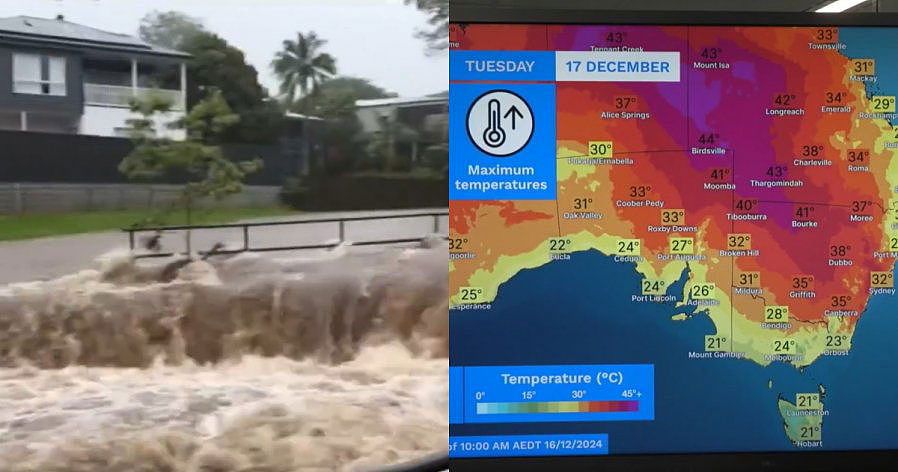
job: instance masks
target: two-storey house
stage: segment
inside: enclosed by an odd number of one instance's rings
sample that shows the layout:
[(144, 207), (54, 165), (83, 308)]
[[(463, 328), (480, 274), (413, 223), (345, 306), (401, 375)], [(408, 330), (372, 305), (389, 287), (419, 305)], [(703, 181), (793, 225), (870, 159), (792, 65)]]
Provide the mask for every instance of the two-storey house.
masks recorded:
[(104, 31), (66, 21), (62, 16), (52, 19), (18, 16), (0, 19), (0, 129), (89, 135), (126, 137), (129, 131), (128, 120), (133, 116), (129, 107), (132, 98), (156, 93), (172, 103), (171, 112), (159, 119), (156, 128), (158, 135), (181, 139), (184, 133), (168, 129), (165, 124), (183, 117), (186, 107), (187, 71), (188, 54), (151, 45), (136, 37)]

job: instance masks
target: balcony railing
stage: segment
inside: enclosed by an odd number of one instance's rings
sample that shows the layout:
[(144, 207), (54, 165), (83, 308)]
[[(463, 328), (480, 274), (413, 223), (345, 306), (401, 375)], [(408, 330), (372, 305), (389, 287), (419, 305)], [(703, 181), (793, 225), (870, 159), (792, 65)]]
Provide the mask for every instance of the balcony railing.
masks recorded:
[(86, 105), (94, 105), (124, 107), (129, 107), (132, 98), (144, 99), (150, 96), (155, 96), (165, 99), (171, 103), (171, 109), (181, 111), (183, 107), (182, 93), (178, 90), (139, 88), (134, 89), (128, 86), (119, 86), (84, 83), (84, 100)]

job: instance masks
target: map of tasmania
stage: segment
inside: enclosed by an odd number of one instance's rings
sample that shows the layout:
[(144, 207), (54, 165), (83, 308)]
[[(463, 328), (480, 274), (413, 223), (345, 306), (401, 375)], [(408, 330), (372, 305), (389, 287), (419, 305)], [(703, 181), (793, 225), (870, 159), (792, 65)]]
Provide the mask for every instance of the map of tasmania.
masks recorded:
[[(554, 200), (453, 200), (450, 204), (450, 288), (452, 309), (489, 315), (490, 304), (501, 301), (503, 286), (523, 271), (566, 262), (580, 252), (595, 251), (634, 268), (642, 283), (628, 295), (633, 304), (673, 303), (676, 308), (667, 321), (674, 325), (696, 317), (707, 317), (715, 329), (693, 340), (690, 352), (670, 352), (700, 362), (749, 362), (763, 367), (778, 363), (800, 371), (825, 358), (848, 358), (855, 347), (855, 333), (873, 298), (895, 295), (893, 270), (898, 249), (898, 136), (894, 127), (895, 97), (881, 77), (882, 58), (853, 56), (844, 28), (458, 25), (450, 32), (454, 50), (677, 52), (680, 59), (679, 81), (555, 81), (555, 156), (542, 156), (555, 162)], [(820, 383), (817, 388), (780, 394), (775, 401), (783, 433), (795, 447), (823, 447), (826, 436), (828, 390), (839, 387)], [(762, 387), (777, 392), (777, 382)]]

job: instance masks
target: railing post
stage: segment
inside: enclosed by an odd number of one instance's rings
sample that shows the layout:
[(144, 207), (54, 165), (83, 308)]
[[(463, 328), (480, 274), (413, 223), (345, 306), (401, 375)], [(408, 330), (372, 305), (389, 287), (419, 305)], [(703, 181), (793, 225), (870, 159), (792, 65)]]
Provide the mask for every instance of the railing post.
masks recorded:
[(134, 251), (135, 247), (135, 237), (133, 228), (128, 230), (129, 236), (129, 246), (131, 251)]
[(346, 242), (345, 241), (345, 221), (341, 220), (339, 222), (339, 237), (340, 243)]
[(440, 219), (439, 221), (440, 216), (438, 214), (434, 214), (433, 216), (434, 220), (434, 231), (432, 231), (436, 234), (439, 233), (440, 229)]
[(248, 252), (249, 248), (248, 236), (249, 230), (249, 226), (245, 224), (244, 224), (242, 230), (243, 228), (243, 250)]

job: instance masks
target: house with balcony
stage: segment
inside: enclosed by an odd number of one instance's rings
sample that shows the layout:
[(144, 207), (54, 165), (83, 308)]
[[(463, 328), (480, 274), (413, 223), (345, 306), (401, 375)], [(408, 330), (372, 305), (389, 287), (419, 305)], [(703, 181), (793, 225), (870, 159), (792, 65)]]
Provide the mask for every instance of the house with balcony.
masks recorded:
[(171, 110), (155, 124), (157, 135), (183, 140), (183, 132), (169, 129), (165, 125), (184, 116), (186, 108), (187, 73), (185, 64), (191, 57), (186, 53), (150, 45), (137, 37), (105, 31), (67, 21), (61, 16), (54, 19), (16, 16), (0, 19), (0, 129), (113, 137), (127, 137), (129, 132), (128, 120), (133, 117), (129, 104), (132, 99), (154, 95), (162, 97), (171, 102)]

